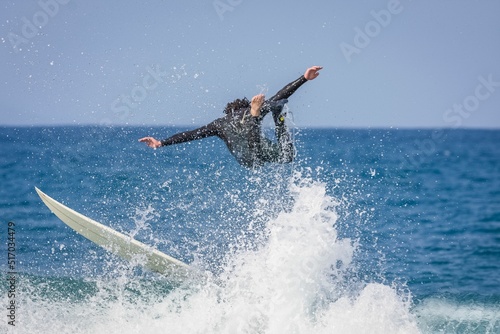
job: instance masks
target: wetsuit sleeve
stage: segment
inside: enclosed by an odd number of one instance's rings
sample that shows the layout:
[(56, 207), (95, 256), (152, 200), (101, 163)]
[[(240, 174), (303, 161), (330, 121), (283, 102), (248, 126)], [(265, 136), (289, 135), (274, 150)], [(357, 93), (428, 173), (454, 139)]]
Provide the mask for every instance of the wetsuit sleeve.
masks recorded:
[(284, 99), (288, 99), (294, 92), (308, 80), (302, 75), (301, 77), (283, 87), (281, 90), (268, 100), (269, 101), (276, 101)]
[(218, 135), (218, 128), (214, 122), (196, 129), (179, 133), (172, 136), (161, 141), (162, 146), (166, 146), (176, 144), (187, 142), (204, 138), (212, 136)]

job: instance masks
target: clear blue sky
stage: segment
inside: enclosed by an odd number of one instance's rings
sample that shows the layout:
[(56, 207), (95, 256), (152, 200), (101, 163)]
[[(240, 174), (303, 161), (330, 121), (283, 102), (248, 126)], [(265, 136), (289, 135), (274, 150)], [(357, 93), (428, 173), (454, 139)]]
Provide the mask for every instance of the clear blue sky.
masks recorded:
[(289, 101), (297, 127), (477, 127), (500, 128), (500, 1), (445, 0), (273, 1), (254, 0), (146, 1), (57, 0), (25, 1), (3, 0), (0, 5), (0, 116), (0, 125), (102, 124), (161, 125), (201, 125), (221, 116), (225, 103), (233, 98), (261, 93), (273, 94), (285, 84), (299, 76), (311, 65), (325, 66), (320, 77), (302, 87)]

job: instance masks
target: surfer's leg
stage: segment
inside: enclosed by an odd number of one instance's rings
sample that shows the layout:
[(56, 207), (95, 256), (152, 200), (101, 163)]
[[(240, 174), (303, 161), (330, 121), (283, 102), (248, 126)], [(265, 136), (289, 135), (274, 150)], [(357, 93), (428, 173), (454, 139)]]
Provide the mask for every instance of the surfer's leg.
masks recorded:
[(279, 141), (274, 142), (267, 138), (261, 138), (260, 142), (261, 150), (261, 159), (263, 162), (280, 163), (289, 163), (293, 161), (295, 154), (294, 146), (288, 131), (285, 125), (283, 125), (276, 129), (276, 135)]
[[(293, 143), (285, 123), (285, 119), (283, 111), (284, 106), (287, 102), (286, 99), (275, 101), (263, 101), (264, 95), (260, 94), (252, 98), (251, 117), (248, 135), (249, 148), (252, 153), (253, 160), (255, 165), (260, 165), (264, 162), (287, 163), (292, 162), (295, 154)], [(271, 111), (275, 124), (275, 132), (277, 143), (274, 143), (270, 140), (261, 136), (261, 123), (264, 116)]]
[(267, 162), (282, 163), (288, 163), (293, 161), (295, 155), (295, 151), (293, 142), (285, 122), (285, 115), (283, 112), (283, 108), (287, 100), (279, 100), (280, 103), (272, 105), (268, 110), (268, 112), (272, 112), (273, 118), (275, 125), (275, 135), (278, 142), (273, 142), (266, 138), (261, 140), (261, 144), (263, 155), (263, 160)]
[(275, 135), (277, 139), (279, 150), (279, 163), (288, 163), (292, 161), (295, 155), (294, 145), (287, 127), (285, 123), (285, 114), (283, 111), (284, 106), (288, 101), (285, 99), (274, 102), (274, 105), (271, 107), (273, 118), (275, 125)]

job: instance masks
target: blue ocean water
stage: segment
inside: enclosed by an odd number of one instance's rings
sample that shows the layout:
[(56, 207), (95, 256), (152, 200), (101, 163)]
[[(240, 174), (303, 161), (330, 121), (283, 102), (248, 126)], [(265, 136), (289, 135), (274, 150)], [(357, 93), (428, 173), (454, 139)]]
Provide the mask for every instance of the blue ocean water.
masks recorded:
[[(291, 165), (269, 165), (257, 171), (240, 168), (217, 138), (153, 150), (136, 141), (147, 134), (161, 138), (183, 129), (177, 128), (105, 127), (79, 126), (71, 127), (0, 127), (0, 253), (0, 297), (3, 313), (0, 328), (1, 333), (401, 333), (500, 333), (500, 130), (416, 130), (294, 129), (298, 155)], [(206, 272), (212, 279), (174, 287), (166, 278), (141, 270), (141, 258), (129, 264), (104, 251), (67, 227), (45, 207), (34, 190), (35, 186), (73, 209), (155, 247)], [(9, 297), (11, 271), (8, 265), (9, 222), (13, 223), (15, 242), (15, 297)], [(8, 304), (15, 300), (15, 326), (9, 325)]]

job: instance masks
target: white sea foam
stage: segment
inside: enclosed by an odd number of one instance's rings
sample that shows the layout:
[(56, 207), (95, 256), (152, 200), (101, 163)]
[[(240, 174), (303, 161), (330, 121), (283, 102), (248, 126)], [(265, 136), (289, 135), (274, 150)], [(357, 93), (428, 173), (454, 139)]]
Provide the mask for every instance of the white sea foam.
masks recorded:
[(444, 299), (431, 298), (416, 306), (413, 312), (420, 320), (420, 327), (429, 332), (454, 333), (500, 333), (500, 309), (498, 305), (486, 305), (475, 303), (461, 304), (456, 302)]

